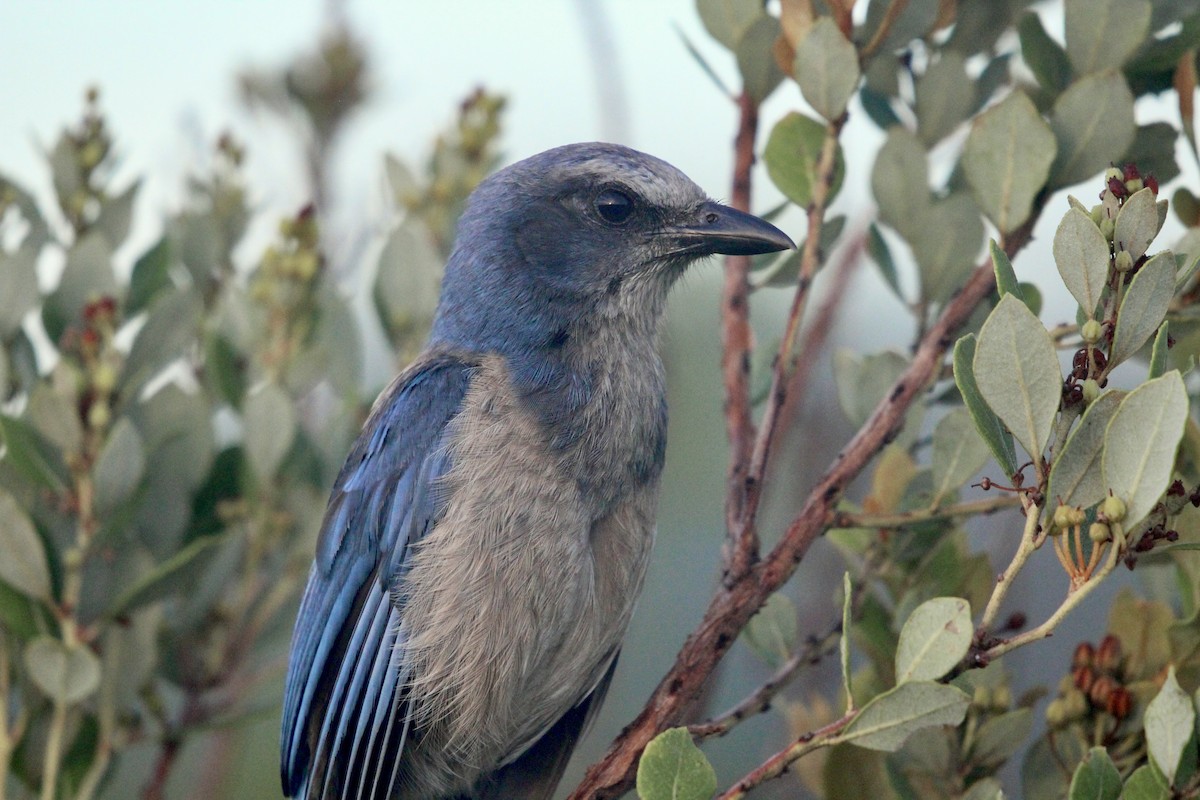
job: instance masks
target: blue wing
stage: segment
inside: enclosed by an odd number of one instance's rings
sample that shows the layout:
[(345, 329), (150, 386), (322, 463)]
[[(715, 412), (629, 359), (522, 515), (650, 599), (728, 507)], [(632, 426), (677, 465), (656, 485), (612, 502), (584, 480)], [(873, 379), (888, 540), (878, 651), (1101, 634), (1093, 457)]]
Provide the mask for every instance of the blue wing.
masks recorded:
[(400, 691), (406, 681), (395, 655), (400, 625), (389, 592), (404, 578), (410, 546), (421, 538), (444, 512), (445, 498), (439, 496), (437, 480), (449, 470), (446, 425), (459, 411), (475, 365), (455, 355), (443, 353), (426, 356), (403, 373), (376, 406), (334, 484), (294, 632), (283, 707), (281, 775), (285, 795), (309, 798), (388, 797), (408, 726)]

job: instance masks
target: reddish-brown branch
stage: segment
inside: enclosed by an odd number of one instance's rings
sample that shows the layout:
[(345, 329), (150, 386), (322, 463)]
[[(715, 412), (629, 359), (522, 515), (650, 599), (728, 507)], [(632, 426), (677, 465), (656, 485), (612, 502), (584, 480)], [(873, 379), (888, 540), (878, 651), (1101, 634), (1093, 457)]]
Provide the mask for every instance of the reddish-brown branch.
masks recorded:
[[(760, 562), (735, 579), (719, 587), (698, 627), (690, 634), (670, 671), (665, 675), (636, 719), (619, 734), (604, 757), (591, 767), (571, 796), (571, 800), (596, 800), (617, 798), (630, 787), (640, 754), (652, 738), (666, 728), (679, 723), (686, 708), (698, 697), (706, 681), (747, 621), (792, 574), (814, 540), (828, 527), (846, 487), (894, 435), (910, 405), (937, 375), (944, 355), (953, 341), (953, 335), (995, 285), (990, 259), (976, 268), (963, 288), (950, 300), (919, 343), (912, 361), (874, 410), (871, 416), (833, 461), (811, 492), (777, 546)], [(1029, 241), (1044, 195), (1030, 220), (1006, 238), (1004, 249), (1011, 257)]]
[[(752, 333), (749, 320), (749, 256), (728, 256), (725, 262), (725, 274), (721, 305), (722, 327), (722, 370), (725, 393), (726, 434), (730, 445), (730, 456), (727, 476), (726, 525), (729, 536), (726, 553), (727, 571), (731, 574), (742, 574), (757, 555), (756, 548), (739, 547), (736, 534), (743, 515), (746, 471), (755, 436), (749, 389), (752, 342)], [(744, 91), (738, 99), (739, 123), (735, 143), (735, 162), (730, 205), (745, 212), (750, 210), (751, 170), (755, 159), (754, 148), (758, 124), (758, 107), (756, 101)]]

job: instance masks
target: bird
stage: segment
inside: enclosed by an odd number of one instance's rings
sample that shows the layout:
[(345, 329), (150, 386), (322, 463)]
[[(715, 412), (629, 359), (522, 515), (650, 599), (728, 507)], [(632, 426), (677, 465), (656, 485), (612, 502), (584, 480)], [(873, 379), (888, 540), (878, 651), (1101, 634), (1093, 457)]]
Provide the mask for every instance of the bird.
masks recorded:
[(603, 701), (644, 578), (655, 530), (656, 504), (666, 445), (667, 409), (657, 331), (669, 290), (691, 263), (714, 254), (755, 255), (795, 248), (787, 234), (755, 216), (713, 201), (691, 179), (663, 160), (620, 145), (593, 142), (561, 146), (513, 163), (479, 183), (460, 217), (427, 347), (378, 397), (332, 488), (294, 630), (284, 692), (281, 738), (281, 777), (285, 795), (306, 800), (545, 800), (551, 797), (578, 738)]

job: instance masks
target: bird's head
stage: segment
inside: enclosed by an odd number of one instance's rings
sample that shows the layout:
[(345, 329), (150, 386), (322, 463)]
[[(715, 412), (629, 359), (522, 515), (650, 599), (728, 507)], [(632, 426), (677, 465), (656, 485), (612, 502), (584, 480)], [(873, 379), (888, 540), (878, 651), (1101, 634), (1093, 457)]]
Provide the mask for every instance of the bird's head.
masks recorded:
[(786, 235), (764, 220), (711, 201), (693, 181), (662, 160), (622, 146), (588, 142), (551, 149), (507, 167), (482, 182), (473, 193), (460, 220), (454, 249), (447, 267), (433, 339), (478, 349), (508, 351), (535, 348), (581, 321), (617, 317), (654, 326), (669, 288), (685, 267), (701, 257), (716, 254), (753, 255), (795, 247)]

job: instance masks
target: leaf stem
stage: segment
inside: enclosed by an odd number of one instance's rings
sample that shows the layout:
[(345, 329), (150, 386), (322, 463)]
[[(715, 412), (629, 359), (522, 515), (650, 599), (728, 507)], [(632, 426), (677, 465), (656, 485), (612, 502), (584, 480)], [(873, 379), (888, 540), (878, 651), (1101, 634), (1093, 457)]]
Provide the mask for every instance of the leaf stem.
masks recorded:
[(802, 735), (788, 747), (772, 756), (745, 776), (726, 792), (718, 796), (716, 800), (740, 800), (752, 789), (769, 780), (784, 774), (791, 763), (816, 750), (840, 743), (838, 735), (858, 714), (858, 710), (852, 710), (836, 720), (820, 728)]
[(1023, 493), (1018, 495), (1026, 516), (1025, 523), (1019, 545), (1007, 569), (997, 577), (997, 581), (980, 622), (980, 628), (985, 631), (989, 630), (994, 624), (1002, 603), (1011, 587), (1014, 578), (1020, 571), (1031, 554), (1036, 550), (1035, 538), (1038, 531), (1039, 509)]

